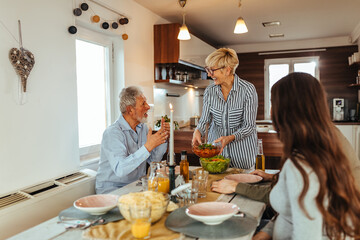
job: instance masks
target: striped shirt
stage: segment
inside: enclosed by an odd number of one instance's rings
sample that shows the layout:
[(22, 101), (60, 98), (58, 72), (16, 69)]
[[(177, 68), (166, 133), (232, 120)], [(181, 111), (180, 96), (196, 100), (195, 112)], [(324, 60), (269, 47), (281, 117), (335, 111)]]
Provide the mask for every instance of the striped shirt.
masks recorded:
[(226, 102), (221, 91), (221, 86), (213, 84), (207, 87), (204, 93), (202, 114), (197, 127), (203, 137), (204, 136), (206, 124), (210, 123), (207, 140), (211, 142), (223, 136), (235, 135), (235, 139), (226, 146), (222, 153), (223, 156), (231, 159), (230, 167), (248, 169), (254, 167), (257, 151), (257, 141), (256, 120), (258, 101), (256, 90), (253, 84), (241, 79), (235, 73), (233, 86), (229, 93)]

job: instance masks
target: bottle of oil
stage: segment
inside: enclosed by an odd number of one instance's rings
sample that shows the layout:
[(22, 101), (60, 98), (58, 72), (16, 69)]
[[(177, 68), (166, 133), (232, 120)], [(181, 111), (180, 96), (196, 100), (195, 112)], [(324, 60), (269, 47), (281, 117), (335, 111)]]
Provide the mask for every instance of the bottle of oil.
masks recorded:
[(263, 150), (262, 139), (258, 139), (257, 151), (256, 164), (255, 169), (259, 169), (265, 171), (265, 157), (263, 153)]
[(187, 160), (187, 153), (184, 149), (182, 152), (181, 150), (181, 154), (180, 171), (180, 175), (182, 175), (186, 183), (190, 182), (189, 181), (189, 162)]

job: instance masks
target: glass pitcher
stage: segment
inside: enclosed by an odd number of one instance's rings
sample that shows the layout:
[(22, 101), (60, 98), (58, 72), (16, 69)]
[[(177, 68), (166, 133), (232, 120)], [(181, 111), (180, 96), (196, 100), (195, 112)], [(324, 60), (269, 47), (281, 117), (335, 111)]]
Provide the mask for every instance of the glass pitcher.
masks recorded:
[(158, 187), (158, 191), (160, 192), (169, 193), (169, 183), (170, 183), (168, 174), (167, 173), (167, 166), (166, 161), (161, 161), (163, 162), (157, 162), (157, 170), (156, 174), (157, 174)]
[(169, 178), (166, 169), (167, 165), (165, 160), (161, 162), (151, 162), (150, 165), (149, 184), (149, 190), (162, 192), (167, 193), (169, 192)]

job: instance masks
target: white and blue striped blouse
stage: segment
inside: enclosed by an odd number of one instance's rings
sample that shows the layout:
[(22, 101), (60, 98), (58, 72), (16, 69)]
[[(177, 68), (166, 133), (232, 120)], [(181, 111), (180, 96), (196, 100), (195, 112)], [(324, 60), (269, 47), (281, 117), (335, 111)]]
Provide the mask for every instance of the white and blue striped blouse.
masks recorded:
[(258, 104), (258, 98), (254, 85), (246, 81), (241, 79), (235, 74), (233, 86), (225, 102), (221, 89), (221, 86), (213, 84), (207, 87), (204, 93), (202, 114), (197, 128), (201, 133), (204, 136), (206, 124), (210, 123), (208, 134), (208, 141), (212, 142), (222, 136), (234, 135), (235, 139), (226, 146), (222, 153), (223, 156), (231, 159), (230, 167), (233, 167), (247, 169), (254, 166), (257, 152), (257, 142), (256, 119)]

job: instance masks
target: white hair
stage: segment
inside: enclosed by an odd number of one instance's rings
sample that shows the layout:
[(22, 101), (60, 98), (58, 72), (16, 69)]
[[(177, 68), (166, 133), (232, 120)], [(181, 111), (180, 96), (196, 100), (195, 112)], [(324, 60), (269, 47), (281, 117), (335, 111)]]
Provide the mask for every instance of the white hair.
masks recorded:
[(123, 88), (119, 95), (120, 103), (120, 105), (119, 103), (121, 113), (126, 113), (127, 109), (127, 106), (131, 106), (135, 107), (136, 105), (136, 98), (144, 94), (142, 92), (139, 87), (133, 86), (129, 86), (131, 87)]

